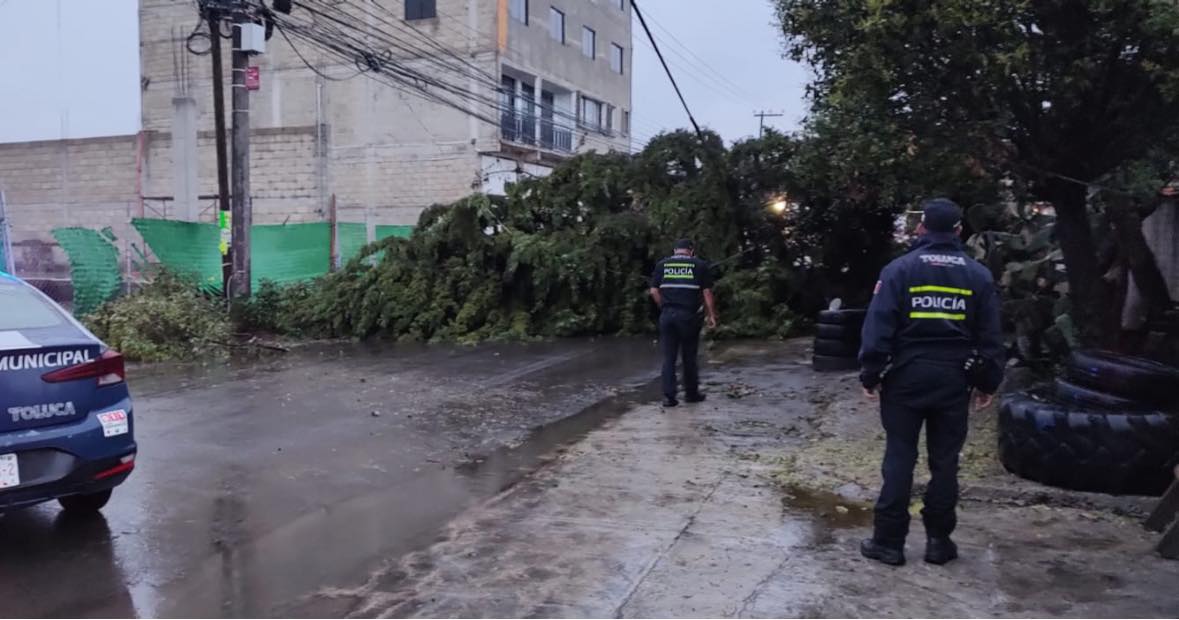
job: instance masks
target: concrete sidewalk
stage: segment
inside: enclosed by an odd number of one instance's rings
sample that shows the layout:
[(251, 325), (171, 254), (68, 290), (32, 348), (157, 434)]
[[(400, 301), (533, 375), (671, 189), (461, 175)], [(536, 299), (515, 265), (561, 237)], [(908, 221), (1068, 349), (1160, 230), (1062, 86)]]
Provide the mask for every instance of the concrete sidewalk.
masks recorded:
[(911, 537), (908, 566), (896, 569), (861, 560), (856, 549), (858, 539), (869, 534), (870, 510), (836, 496), (800, 490), (784, 491), (771, 480), (781, 464), (765, 455), (798, 450), (814, 437), (824, 393), (837, 389), (838, 379), (814, 374), (805, 363), (805, 348), (795, 343), (708, 370), (712, 398), (705, 404), (666, 410), (643, 405), (595, 430), (522, 482), (452, 521), (435, 545), (390, 563), (357, 588), (325, 590), (302, 600), (289, 611), (298, 614), (346, 613), (356, 616), (636, 617), (925, 616), (1174, 616), (1179, 610), (1179, 563), (1163, 561), (1151, 552), (1151, 539), (1136, 523), (1107, 513), (1041, 506), (1003, 506), (968, 502), (963, 508), (958, 538), (964, 558), (942, 569), (921, 563), (923, 533), (918, 519)]

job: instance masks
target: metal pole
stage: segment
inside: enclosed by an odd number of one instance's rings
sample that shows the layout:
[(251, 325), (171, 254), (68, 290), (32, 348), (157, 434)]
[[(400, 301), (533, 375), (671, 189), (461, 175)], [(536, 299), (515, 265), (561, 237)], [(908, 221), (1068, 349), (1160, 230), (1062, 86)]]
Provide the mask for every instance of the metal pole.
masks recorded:
[(329, 252), (329, 261), (330, 259), (329, 271), (334, 273), (339, 267), (340, 261), (338, 243), (338, 226), (336, 197), (333, 193), (330, 200), (329, 215), (330, 229)]
[(230, 294), (230, 285), (232, 273), (230, 238), (230, 221), (231, 215), (224, 101), (222, 55), (219, 11), (208, 9), (206, 15), (210, 31), (213, 78), (213, 90), (219, 209), (217, 219), (221, 233), (219, 247), (222, 258), (222, 274), (223, 294), (228, 298)]
[(240, 13), (236, 16), (233, 37), (234, 44), (232, 58), (233, 69), (232, 84), (233, 125), (232, 130), (232, 251), (233, 279), (231, 289), (231, 298), (246, 298), (251, 294), (250, 231), (252, 221), (249, 172), (250, 152), (250, 141), (249, 94), (246, 83), (249, 55), (242, 48), (242, 26), (249, 23), (245, 15)]
[(0, 267), (4, 271), (15, 276), (14, 256), (12, 252), (10, 230), (10, 226), (6, 214), (6, 204), (4, 191), (0, 190), (0, 254), (4, 260)]

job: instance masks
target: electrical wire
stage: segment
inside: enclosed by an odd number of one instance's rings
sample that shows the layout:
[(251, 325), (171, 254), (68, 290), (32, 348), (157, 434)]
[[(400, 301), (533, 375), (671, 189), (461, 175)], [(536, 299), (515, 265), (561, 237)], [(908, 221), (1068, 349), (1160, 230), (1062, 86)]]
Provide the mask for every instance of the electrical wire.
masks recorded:
[(676, 81), (645, 20), (636, 0), (630, 0), (632, 6), (657, 55), (683, 106), (695, 130), (698, 137), (703, 141), (703, 133), (695, 119)]
[(307, 60), (290, 38), (285, 29), (280, 26), (276, 23), (275, 27), (283, 37), (296, 55), (305, 66), (315, 74), (323, 79), (331, 81), (346, 81), (359, 76), (365, 72), (358, 69), (356, 73), (346, 77), (337, 77), (328, 75), (320, 70)]
[[(749, 101), (739, 96), (731, 89), (700, 73), (689, 64), (687, 68), (670, 58), (668, 64), (679, 73), (686, 76), (712, 94), (720, 98), (739, 104), (743, 107), (757, 107)], [(642, 42), (646, 49), (655, 52), (655, 48), (644, 38)]]
[[(200, 31), (202, 26), (207, 22), (207, 16), (204, 8), (200, 12), (198, 21), (193, 30), (185, 39), (185, 47), (189, 53), (199, 56), (205, 56), (212, 53), (212, 40), (211, 33)], [(192, 46), (193, 41), (201, 38), (205, 39), (208, 43), (208, 48), (203, 51), (194, 50)]]
[[(446, 26), (449, 32), (469, 40), (481, 37), (481, 33), (453, 15), (436, 9), (437, 14), (441, 17), (440, 24)], [(388, 14), (393, 21), (383, 20), (386, 24), (393, 25), (402, 29), (408, 29), (416, 35), (429, 39), (428, 35), (421, 33), (419, 29), (408, 26), (403, 26), (403, 21), (396, 18), (395, 14), (387, 7), (377, 4), (382, 10)], [(474, 66), (475, 70), (480, 73), (479, 77), (487, 80), (496, 90), (503, 91), (498, 78), (479, 67)], [(454, 55), (454, 51), (448, 46), (440, 44), (432, 39), (434, 47), (450, 55)], [(463, 35), (456, 26), (449, 26), (455, 24), (462, 26), (470, 36)], [(654, 132), (658, 133), (664, 131), (657, 127), (652, 127)], [(354, 5), (354, 1), (342, 0), (343, 4), (349, 4)], [(516, 50), (508, 40), (508, 50)], [(566, 116), (570, 120), (577, 121), (578, 119), (572, 116)]]
[[(358, 24), (353, 16), (333, 14), (324, 9), (338, 7), (309, 7), (305, 1), (298, 4), (314, 15), (332, 23), (329, 29), (320, 24), (311, 24), (274, 16), (283, 28), (315, 45), (322, 45), (332, 49), (341, 60), (354, 60), (368, 71), (391, 70), (400, 86), (408, 86), (420, 91), (425, 83), (474, 104), (489, 107), (504, 114), (519, 114), (519, 110), (513, 108), (498, 100), (473, 92), (465, 87), (457, 87), (438, 76), (428, 76), (394, 61), (390, 54), (377, 54), (353, 34), (346, 33), (341, 28), (364, 34), (407, 53), (412, 60), (421, 60), (430, 56), (387, 32), (372, 28), (372, 24)], [(506, 94), (497, 82), (493, 82), (485, 71), (476, 76), (452, 63), (433, 63), (462, 77), (474, 78), (501, 94)], [(600, 143), (610, 148), (618, 148), (618, 143), (588, 134), (584, 141)], [(576, 116), (552, 107), (552, 117), (577, 121)], [(541, 114), (549, 112), (549, 108), (540, 103)], [(438, 96), (433, 94), (426, 98), (441, 103)], [(479, 120), (496, 124), (484, 115)], [(444, 104), (453, 107), (453, 101), (446, 100)], [(346, 1), (338, 4), (355, 5)], [(640, 134), (639, 139), (646, 138)]]
[(652, 15), (645, 15), (655, 28), (665, 33), (675, 45), (668, 45), (671, 52), (687, 60), (686, 56), (676, 50), (676, 44), (698, 62), (703, 72), (712, 74), (715, 78), (747, 99), (754, 100), (758, 98), (707, 63), (704, 59), (694, 52), (691, 47), (685, 44), (669, 29), (664, 26)]

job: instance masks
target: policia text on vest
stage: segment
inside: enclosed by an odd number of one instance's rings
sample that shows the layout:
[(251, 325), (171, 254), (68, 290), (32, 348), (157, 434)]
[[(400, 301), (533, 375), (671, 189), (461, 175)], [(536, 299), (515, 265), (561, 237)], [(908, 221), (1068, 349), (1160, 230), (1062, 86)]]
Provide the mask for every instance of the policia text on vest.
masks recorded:
[(710, 328), (715, 328), (718, 320), (712, 290), (713, 283), (709, 265), (704, 261), (694, 256), (694, 245), (689, 239), (676, 242), (673, 256), (664, 259), (657, 264), (651, 278), (650, 296), (660, 308), (659, 330), (663, 358), (662, 381), (665, 407), (677, 406), (676, 360), (682, 353), (683, 367), (683, 383), (685, 398), (688, 402), (699, 402), (705, 399), (700, 392), (697, 360), (699, 339), (703, 323), (700, 313), (702, 307), (706, 310), (705, 319)]

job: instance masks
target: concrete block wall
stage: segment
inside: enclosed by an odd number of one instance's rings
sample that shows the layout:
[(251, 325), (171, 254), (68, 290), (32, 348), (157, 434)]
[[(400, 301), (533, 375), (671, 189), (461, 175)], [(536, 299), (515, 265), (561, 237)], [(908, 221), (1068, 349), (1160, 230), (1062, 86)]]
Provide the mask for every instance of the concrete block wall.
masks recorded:
[(32, 278), (59, 279), (69, 278), (68, 260), (52, 237), (51, 231), (56, 227), (81, 226), (99, 229), (110, 226), (120, 239), (129, 239), (133, 233), (129, 222), (138, 204), (135, 173), (137, 144), (135, 135), (91, 139), (0, 144), (0, 189), (5, 190), (7, 215), (11, 225), (15, 266), (18, 274)]
[[(320, 185), (315, 152), (316, 136), (314, 127), (296, 127), (281, 129), (260, 129), (251, 132), (251, 193), (253, 200), (254, 222), (260, 224), (315, 221), (323, 219), (319, 211)], [(144, 195), (150, 197), (172, 196), (172, 147), (170, 134), (161, 132), (147, 132), (144, 165)], [(199, 194), (209, 196), (217, 195), (215, 136), (212, 132), (201, 132), (198, 136), (198, 168)], [(165, 210), (166, 202), (148, 200), (144, 215), (151, 217), (180, 218), (178, 212)], [(214, 222), (213, 200), (202, 200), (199, 221)]]

